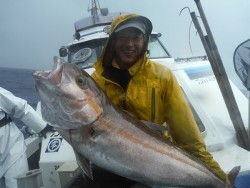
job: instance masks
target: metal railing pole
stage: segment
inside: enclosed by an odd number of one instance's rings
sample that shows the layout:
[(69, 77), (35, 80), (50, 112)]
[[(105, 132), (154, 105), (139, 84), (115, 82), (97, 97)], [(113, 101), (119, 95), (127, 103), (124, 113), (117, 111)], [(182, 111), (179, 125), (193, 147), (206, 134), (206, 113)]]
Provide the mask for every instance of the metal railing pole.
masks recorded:
[(248, 135), (241, 117), (241, 115), (236, 102), (232, 89), (230, 84), (219, 53), (207, 21), (203, 10), (199, 0), (195, 0), (202, 20), (206, 30), (208, 36), (204, 36), (201, 28), (198, 21), (197, 17), (194, 12), (190, 13), (194, 24), (199, 34), (211, 65), (217, 81), (223, 97), (229, 113), (231, 119), (236, 132), (236, 134), (239, 144), (245, 149), (250, 151), (250, 146), (248, 138)]

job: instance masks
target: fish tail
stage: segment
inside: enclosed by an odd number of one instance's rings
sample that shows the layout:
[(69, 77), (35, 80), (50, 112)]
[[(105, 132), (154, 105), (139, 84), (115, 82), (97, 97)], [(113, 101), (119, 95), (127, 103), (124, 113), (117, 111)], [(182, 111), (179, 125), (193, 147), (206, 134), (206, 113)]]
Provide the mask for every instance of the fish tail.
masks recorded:
[(240, 166), (236, 166), (229, 172), (228, 177), (228, 178), (230, 185), (232, 185), (234, 188), (235, 181), (238, 174), (240, 170)]

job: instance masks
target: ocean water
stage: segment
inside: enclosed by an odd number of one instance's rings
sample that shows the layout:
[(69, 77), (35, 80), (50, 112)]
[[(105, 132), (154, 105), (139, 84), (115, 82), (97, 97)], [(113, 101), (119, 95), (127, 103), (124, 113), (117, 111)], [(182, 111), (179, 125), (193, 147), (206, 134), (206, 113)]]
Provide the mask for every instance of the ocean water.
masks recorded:
[[(28, 69), (5, 68), (4, 68), (0, 67), (0, 86), (10, 91), (11, 92), (16, 96), (25, 99), (35, 110), (36, 108), (37, 102), (39, 101), (39, 97), (38, 94), (35, 89), (35, 83), (33, 79), (32, 74), (34, 70)], [(22, 122), (17, 119), (14, 119), (14, 121), (19, 128), (21, 128), (25, 126)]]

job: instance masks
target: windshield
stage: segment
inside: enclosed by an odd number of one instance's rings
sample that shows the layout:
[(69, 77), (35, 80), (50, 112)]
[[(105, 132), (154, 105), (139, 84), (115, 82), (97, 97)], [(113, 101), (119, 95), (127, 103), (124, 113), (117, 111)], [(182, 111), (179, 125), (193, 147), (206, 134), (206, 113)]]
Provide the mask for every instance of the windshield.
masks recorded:
[[(102, 38), (104, 39), (97, 39), (82, 43), (80, 43), (73, 45), (68, 48), (68, 59), (69, 63), (73, 63), (83, 68), (87, 68), (92, 67), (92, 66), (97, 60), (100, 56), (104, 45), (106, 40), (106, 38)], [(157, 59), (158, 58), (167, 58), (171, 56), (168, 52), (159, 40), (159, 39), (156, 34), (150, 36), (149, 44), (148, 46), (149, 58)]]
[(69, 63), (73, 63), (83, 68), (87, 68), (92, 67), (92, 66), (97, 60), (100, 56), (104, 45), (106, 40), (107, 39), (100, 39), (96, 40), (93, 40), (82, 43), (80, 43), (70, 46), (68, 50), (68, 59)]
[(170, 57), (170, 55), (166, 49), (161, 42), (156, 34), (150, 36), (148, 47), (149, 57), (150, 58), (154, 59), (161, 58), (166, 58)]

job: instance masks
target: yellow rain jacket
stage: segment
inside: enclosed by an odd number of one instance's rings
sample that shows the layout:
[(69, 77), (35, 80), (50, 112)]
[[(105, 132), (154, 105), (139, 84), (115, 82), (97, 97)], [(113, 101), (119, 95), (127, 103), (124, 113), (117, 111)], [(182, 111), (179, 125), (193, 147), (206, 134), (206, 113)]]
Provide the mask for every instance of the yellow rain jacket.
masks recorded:
[[(105, 74), (105, 71), (108, 67), (116, 64), (112, 56), (111, 48), (112, 40), (112, 33), (119, 24), (131, 18), (145, 19), (145, 22), (149, 21), (144, 17), (132, 14), (119, 16), (116, 20), (113, 21), (109, 34), (110, 36), (103, 51), (102, 56), (95, 65), (96, 71), (91, 75), (97, 82), (114, 104), (123, 109), (129, 112), (139, 119), (150, 121), (160, 124), (166, 123), (170, 128), (173, 141), (181, 148), (196, 156), (222, 179), (226, 180), (227, 176), (221, 169), (210, 153), (206, 149), (204, 141), (184, 95), (172, 71), (164, 66), (156, 63), (148, 59), (146, 52), (128, 71), (132, 76), (125, 91), (119, 84), (109, 78), (108, 74)], [(149, 22), (148, 27), (150, 27), (146, 33), (148, 36), (151, 32), (153, 26)]]

